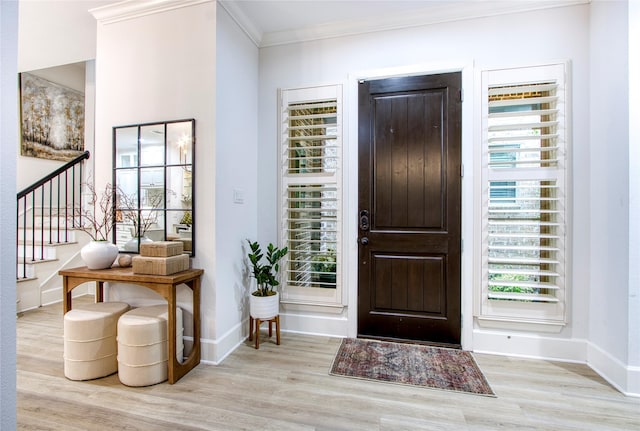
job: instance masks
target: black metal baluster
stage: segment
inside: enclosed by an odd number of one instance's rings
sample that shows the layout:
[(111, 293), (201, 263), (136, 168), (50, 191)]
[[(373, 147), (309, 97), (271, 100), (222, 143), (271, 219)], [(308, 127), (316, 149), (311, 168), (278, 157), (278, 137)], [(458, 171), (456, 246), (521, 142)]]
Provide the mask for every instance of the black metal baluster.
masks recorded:
[[(40, 260), (45, 260), (45, 230), (44, 222), (47, 216), (44, 214), (46, 186), (49, 185), (49, 196), (48, 200), (49, 222), (48, 228), (49, 238), (49, 244), (53, 244), (53, 213), (54, 203), (53, 186), (54, 178), (57, 178), (57, 201), (55, 205), (57, 212), (56, 216), (57, 224), (57, 242), (60, 243), (61, 191), (61, 174), (65, 173), (65, 209), (64, 213), (65, 219), (65, 242), (68, 242), (68, 213), (69, 209), (68, 170), (73, 168), (72, 177), (72, 214), (73, 220), (72, 224), (75, 228), (75, 165), (79, 165), (80, 178), (78, 183), (79, 205), (79, 218), (81, 222), (82, 192), (82, 161), (90, 157), (90, 153), (87, 151), (76, 158), (17, 194), (16, 215), (16, 227), (18, 232), (22, 227), (22, 245), (20, 245), (20, 233), (16, 237), (16, 250), (18, 256), (22, 255), (22, 277), (18, 275), (20, 264), (16, 265), (16, 279), (27, 278), (27, 252), (28, 248), (27, 237), (27, 229), (31, 227), (31, 254), (31, 261), (36, 262), (36, 217), (39, 217), (40, 221)], [(38, 190), (41, 194), (39, 200), (41, 204), (39, 216), (36, 214), (38, 210), (36, 204)], [(28, 223), (28, 214), (31, 210), (31, 224)], [(32, 208), (26, 207), (30, 199)], [(19, 215), (22, 210), (22, 217)]]
[(41, 227), (40, 225), (41, 235), (41, 244), (45, 244), (44, 237), (44, 217), (43, 213), (45, 206), (44, 199), (44, 195), (45, 191), (43, 186), (41, 189), (40, 187), (41, 193), (41, 213), (40, 217), (41, 223), (40, 221)]
[(48, 206), (49, 216), (49, 242), (51, 245), (52, 241), (52, 228), (51, 230), (52, 222), (52, 210), (53, 194), (52, 190), (53, 184), (51, 180), (48, 181), (49, 187), (49, 202)]
[(32, 192), (31, 195), (32, 206), (31, 209), (31, 242), (32, 253), (31, 260), (35, 262), (35, 192)]
[(60, 229), (59, 225), (60, 205), (60, 175), (58, 175), (57, 178), (57, 207), (56, 216), (58, 220), (57, 233), (57, 239), (56, 243), (60, 243)]
[[(75, 164), (72, 170), (72, 228), (75, 228), (75, 207), (76, 201), (75, 194), (76, 190), (75, 171)], [(68, 218), (67, 220), (67, 225), (68, 223)]]
[[(65, 224), (64, 231), (65, 243), (69, 242), (68, 241), (68, 234), (67, 225), (66, 221), (68, 216), (68, 171), (65, 171), (65, 206), (64, 204), (65, 218), (64, 217)], [(58, 223), (60, 223), (60, 219), (58, 217)]]

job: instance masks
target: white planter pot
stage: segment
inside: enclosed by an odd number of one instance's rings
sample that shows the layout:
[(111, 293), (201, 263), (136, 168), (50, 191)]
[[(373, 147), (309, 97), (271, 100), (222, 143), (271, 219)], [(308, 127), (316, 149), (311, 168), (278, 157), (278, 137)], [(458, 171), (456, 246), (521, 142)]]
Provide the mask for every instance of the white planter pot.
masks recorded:
[(105, 269), (110, 268), (118, 255), (119, 252), (117, 246), (107, 241), (91, 241), (82, 248), (80, 253), (83, 260), (89, 269)]
[(252, 318), (264, 320), (271, 319), (279, 314), (279, 294), (277, 291), (276, 294), (271, 296), (261, 297), (250, 295), (250, 314)]

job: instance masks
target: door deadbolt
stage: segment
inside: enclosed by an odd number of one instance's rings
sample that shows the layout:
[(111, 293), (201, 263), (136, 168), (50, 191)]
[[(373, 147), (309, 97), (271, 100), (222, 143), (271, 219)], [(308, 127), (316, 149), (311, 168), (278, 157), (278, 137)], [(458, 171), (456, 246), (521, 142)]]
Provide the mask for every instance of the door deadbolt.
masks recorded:
[(360, 230), (367, 231), (369, 230), (369, 212), (366, 210), (361, 210), (359, 216), (359, 226)]

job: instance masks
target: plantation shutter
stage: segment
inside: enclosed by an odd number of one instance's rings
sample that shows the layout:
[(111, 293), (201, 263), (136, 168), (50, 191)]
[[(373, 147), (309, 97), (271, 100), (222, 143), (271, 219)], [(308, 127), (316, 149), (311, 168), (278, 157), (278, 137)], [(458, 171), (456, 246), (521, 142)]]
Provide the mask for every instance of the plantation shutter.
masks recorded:
[(291, 302), (322, 304), (336, 304), (341, 302), (340, 275), (341, 241), (341, 147), (342, 137), (341, 90), (339, 86), (328, 86), (302, 89), (283, 90), (281, 94), (281, 140), (282, 144), (281, 161), (281, 239), (289, 249), (285, 270), (285, 286), (283, 300)]
[(482, 268), (483, 276), (481, 313), (484, 317), (511, 318), (518, 320), (563, 321), (565, 304), (565, 227), (566, 113), (564, 64), (530, 68), (483, 72), (483, 215)]

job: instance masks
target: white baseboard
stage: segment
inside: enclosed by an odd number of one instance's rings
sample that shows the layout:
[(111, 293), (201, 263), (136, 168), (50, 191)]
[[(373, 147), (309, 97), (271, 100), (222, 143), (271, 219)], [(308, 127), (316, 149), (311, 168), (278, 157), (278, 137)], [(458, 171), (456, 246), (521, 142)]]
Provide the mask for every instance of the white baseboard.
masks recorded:
[(587, 355), (587, 340), (560, 338), (534, 334), (522, 334), (492, 330), (475, 329), (473, 333), (473, 352), (520, 357), (570, 362), (586, 363)]
[[(62, 286), (58, 286), (56, 287), (44, 290), (41, 293), (41, 302), (42, 306), (44, 306), (57, 303), (62, 302), (63, 298), (62, 291)], [(86, 295), (95, 295), (94, 290), (86, 283), (73, 289), (72, 293), (72, 297), (74, 298)]]
[(201, 338), (201, 362), (208, 364), (218, 365), (229, 355), (244, 342), (248, 335), (248, 318), (242, 322), (236, 325), (224, 334), (219, 339), (209, 339)]
[(346, 316), (316, 315), (289, 313), (280, 313), (281, 329), (285, 332), (297, 333), (311, 335), (341, 337), (339, 338), (347, 337), (348, 331), (348, 322)]
[(598, 346), (589, 342), (587, 348), (587, 364), (614, 387), (627, 396), (640, 397), (640, 367), (627, 366), (619, 360), (603, 350)]

